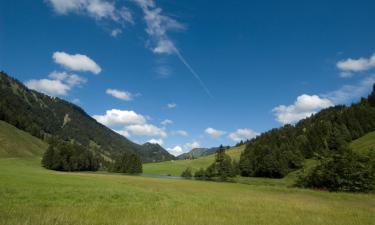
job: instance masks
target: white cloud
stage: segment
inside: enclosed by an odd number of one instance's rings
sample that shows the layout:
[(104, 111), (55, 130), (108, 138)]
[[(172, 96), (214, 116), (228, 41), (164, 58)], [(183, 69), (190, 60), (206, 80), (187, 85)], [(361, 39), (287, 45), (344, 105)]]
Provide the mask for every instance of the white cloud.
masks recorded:
[(165, 120), (160, 123), (164, 126), (168, 126), (167, 125), (173, 124), (173, 121), (168, 119)]
[(134, 125), (130, 125), (125, 128), (131, 135), (142, 136), (163, 137), (162, 138), (168, 137), (167, 136), (166, 132), (162, 129), (151, 124), (136, 124)]
[(94, 61), (92, 59), (85, 55), (77, 54), (71, 55), (67, 53), (63, 52), (56, 52), (53, 54), (53, 58), (56, 63), (61, 65), (66, 68), (73, 71), (84, 71), (91, 72), (95, 74), (100, 74), (101, 70), (100, 66)]
[(210, 137), (215, 138), (219, 138), (226, 133), (225, 131), (217, 130), (213, 128), (209, 127), (210, 128), (205, 129), (205, 133), (209, 135)]
[(184, 148), (188, 151), (193, 150), (191, 149), (199, 148), (201, 147), (200, 143), (196, 141), (194, 141), (190, 143), (186, 143), (184, 146)]
[(52, 79), (61, 81), (65, 83), (71, 87), (78, 86), (87, 82), (87, 79), (79, 76), (75, 74), (71, 74), (66, 72), (62, 72), (54, 71), (47, 76)]
[(175, 147), (171, 148), (167, 148), (167, 151), (172, 154), (172, 155), (177, 156), (183, 153), (183, 150), (181, 146), (177, 145)]
[(298, 97), (294, 104), (289, 106), (281, 105), (273, 109), (277, 121), (283, 124), (294, 123), (300, 120), (308, 117), (322, 109), (335, 105), (342, 104), (347, 104), (359, 99), (361, 97), (365, 97), (372, 89), (373, 85), (375, 82), (375, 75), (371, 75), (363, 79), (359, 83), (352, 85), (345, 85), (338, 89), (324, 94), (316, 95), (302, 95)]
[(75, 74), (70, 74), (65, 72), (61, 72), (53, 71), (47, 76), (52, 79), (41, 79), (39, 80), (33, 79), (26, 82), (25, 81), (25, 85), (29, 88), (52, 96), (62, 96), (67, 95), (70, 90), (74, 87), (76, 86), (80, 86), (82, 84), (87, 82), (87, 80), (86, 79)]
[(162, 146), (164, 142), (163, 139), (152, 139), (147, 142), (154, 144), (157, 144), (161, 146)]
[[(93, 115), (92, 117), (102, 124), (117, 129), (112, 129), (122, 135), (126, 137), (135, 136), (139, 136), (158, 137), (163, 138), (167, 137), (167, 133), (164, 129), (148, 123), (146, 117), (133, 111), (122, 110), (116, 109), (106, 110), (106, 114), (102, 115)], [(116, 128), (121, 127), (121, 130)]]
[(142, 125), (146, 123), (146, 120), (144, 116), (133, 111), (122, 110), (114, 109), (110, 109), (112, 110), (107, 110), (105, 115), (94, 115), (93, 118), (94, 118), (99, 122), (107, 126), (116, 126), (135, 125)]
[(151, 40), (152, 44), (151, 49), (155, 54), (175, 54), (178, 58), (185, 66), (193, 76), (199, 83), (207, 94), (212, 98), (212, 96), (209, 90), (200, 77), (191, 66), (176, 47), (171, 39), (168, 37), (167, 32), (174, 30), (181, 30), (185, 29), (185, 26), (177, 21), (169, 17), (162, 14), (162, 9), (156, 6), (154, 0), (133, 0), (140, 6), (143, 11), (144, 15), (144, 19), (146, 23), (146, 32), (149, 36)]
[(116, 37), (122, 33), (122, 30), (118, 28), (115, 28), (117, 29), (113, 29), (111, 32), (111, 36), (113, 37)]
[(146, 27), (145, 32), (150, 36), (153, 43), (152, 50), (154, 53), (163, 54), (171, 54), (175, 53), (176, 49), (173, 42), (169, 38), (167, 35), (167, 31), (172, 30), (178, 30), (185, 29), (184, 25), (169, 17), (162, 14), (162, 9), (156, 6), (155, 2), (152, 0), (134, 0), (141, 8), (144, 14), (144, 19), (146, 23)]
[(69, 85), (65, 84), (59, 80), (41, 79), (39, 80), (30, 80), (25, 83), (25, 84), (28, 88), (53, 96), (58, 96), (67, 95), (68, 91), (72, 88)]
[(167, 107), (171, 109), (173, 108), (176, 108), (177, 106), (177, 104), (175, 103), (169, 103), (168, 102)]
[(322, 109), (332, 106), (334, 104), (330, 100), (326, 98), (322, 98), (316, 95), (308, 95), (304, 94), (299, 96), (295, 102), (291, 105), (287, 106), (283, 105), (278, 106), (273, 109), (277, 121), (283, 124), (295, 123), (302, 119), (309, 117), (313, 114)]
[(244, 128), (246, 129), (237, 129), (236, 131), (229, 134), (228, 137), (232, 140), (236, 142), (238, 142), (242, 140), (249, 140), (259, 135), (260, 134), (250, 129)]
[(375, 68), (375, 53), (369, 58), (363, 58), (363, 57), (356, 59), (349, 58), (349, 59), (339, 61), (336, 65), (339, 70), (341, 71), (340, 76), (343, 77), (349, 77), (353, 75), (352, 72), (357, 72), (369, 70), (373, 68)]
[(62, 15), (66, 15), (70, 13), (76, 13), (76, 14), (89, 16), (97, 20), (101, 20), (105, 19), (114, 21), (122, 25), (126, 23), (134, 23), (133, 20), (132, 15), (128, 8), (124, 7), (116, 8), (115, 1), (95, 0), (46, 0), (46, 2), (50, 4), (56, 13)]
[(173, 131), (172, 134), (175, 135), (185, 136), (185, 137), (189, 136), (188, 132), (184, 130), (176, 130), (178, 131)]
[(107, 88), (106, 93), (114, 97), (125, 101), (129, 101), (133, 100), (133, 94), (129, 92), (115, 89), (108, 89)]

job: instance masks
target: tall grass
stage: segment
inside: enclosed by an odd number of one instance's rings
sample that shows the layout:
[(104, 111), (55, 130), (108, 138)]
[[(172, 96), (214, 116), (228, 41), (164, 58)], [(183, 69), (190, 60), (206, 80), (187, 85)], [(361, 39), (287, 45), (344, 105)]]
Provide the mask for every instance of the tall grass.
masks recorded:
[(192, 224), (218, 225), (225, 224), (270, 224), (274, 225), (347, 224), (374, 224), (375, 218), (375, 196), (363, 194), (331, 193), (274, 186), (251, 185), (183, 180), (171, 180), (119, 175), (88, 173), (65, 173), (45, 170), (40, 165), (39, 159), (17, 159), (0, 159), (0, 224), (9, 225), (23, 224), (34, 225), (56, 225), (61, 224), (92, 225), (115, 224), (113, 225), (148, 224), (183, 225)]

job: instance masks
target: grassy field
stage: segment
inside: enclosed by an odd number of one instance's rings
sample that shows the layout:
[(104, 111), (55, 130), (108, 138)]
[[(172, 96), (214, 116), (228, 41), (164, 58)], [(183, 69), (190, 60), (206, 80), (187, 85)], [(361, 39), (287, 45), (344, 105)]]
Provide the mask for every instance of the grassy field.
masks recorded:
[[(11, 225), (156, 225), (186, 225), (190, 224), (201, 225), (243, 225), (313, 225), (317, 224), (334, 225), (367, 225), (374, 224), (375, 218), (375, 194), (367, 194), (332, 193), (287, 187), (296, 175), (292, 173), (280, 180), (260, 178), (237, 178), (241, 183), (223, 183), (177, 179), (165, 179), (105, 173), (69, 173), (46, 170), (40, 166), (40, 155), (47, 145), (7, 124), (0, 123), (0, 150), (2, 154), (0, 158), (0, 225)], [(238, 148), (227, 152), (237, 159), (242, 149)], [(197, 160), (209, 162), (213, 160), (213, 156)], [(181, 161), (193, 163), (197, 169), (202, 165), (192, 161)]]
[[(214, 160), (215, 154), (207, 156), (192, 160), (178, 160), (168, 161), (157, 163), (147, 163), (143, 165), (143, 169), (145, 174), (165, 175), (180, 176), (183, 171), (188, 167), (192, 168), (193, 172), (201, 168), (205, 168), (211, 164)], [(227, 150), (227, 153), (232, 159), (239, 160), (241, 152), (243, 151), (245, 146), (242, 146), (233, 148)]]
[(118, 175), (87, 173), (66, 173), (49, 171), (42, 168), (38, 159), (2, 158), (0, 162), (0, 224), (9, 225), (17, 224), (40, 225), (77, 224), (81, 225), (112, 224), (118, 225), (137, 224), (163, 224), (167, 225), (202, 224), (208, 225), (233, 224), (237, 225), (246, 224), (299, 225), (316, 224), (359, 225), (374, 224), (375, 218), (375, 195), (336, 193), (331, 193), (274, 186), (252, 185), (184, 180), (161, 179)]
[(354, 141), (350, 144), (351, 147), (357, 151), (362, 152), (366, 152), (372, 149), (374, 149), (375, 151), (375, 132), (372, 132)]

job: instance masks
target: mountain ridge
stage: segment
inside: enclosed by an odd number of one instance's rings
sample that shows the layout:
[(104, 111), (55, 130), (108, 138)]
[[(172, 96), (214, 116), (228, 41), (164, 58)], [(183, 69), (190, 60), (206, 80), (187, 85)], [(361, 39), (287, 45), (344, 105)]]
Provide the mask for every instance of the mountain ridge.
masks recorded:
[(151, 155), (140, 145), (133, 142), (110, 129), (102, 124), (99, 123), (78, 106), (57, 97), (52, 97), (27, 88), (23, 83), (11, 77), (4, 72), (0, 72), (0, 119), (45, 141), (53, 136), (62, 140), (76, 142), (92, 149), (103, 155), (107, 156), (113, 159), (123, 152), (132, 152), (138, 154), (141, 158), (143, 162), (151, 162), (171, 159), (175, 158), (168, 152), (162, 148), (158, 150), (159, 155)]

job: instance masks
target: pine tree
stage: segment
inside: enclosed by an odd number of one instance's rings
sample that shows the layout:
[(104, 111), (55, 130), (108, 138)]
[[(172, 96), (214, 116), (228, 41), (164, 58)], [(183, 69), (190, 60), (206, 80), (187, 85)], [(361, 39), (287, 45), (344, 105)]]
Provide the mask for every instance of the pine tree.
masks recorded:
[(373, 89), (373, 90), (371, 94), (368, 98), (368, 103), (369, 101), (370, 105), (375, 107), (375, 84), (374, 82)]

